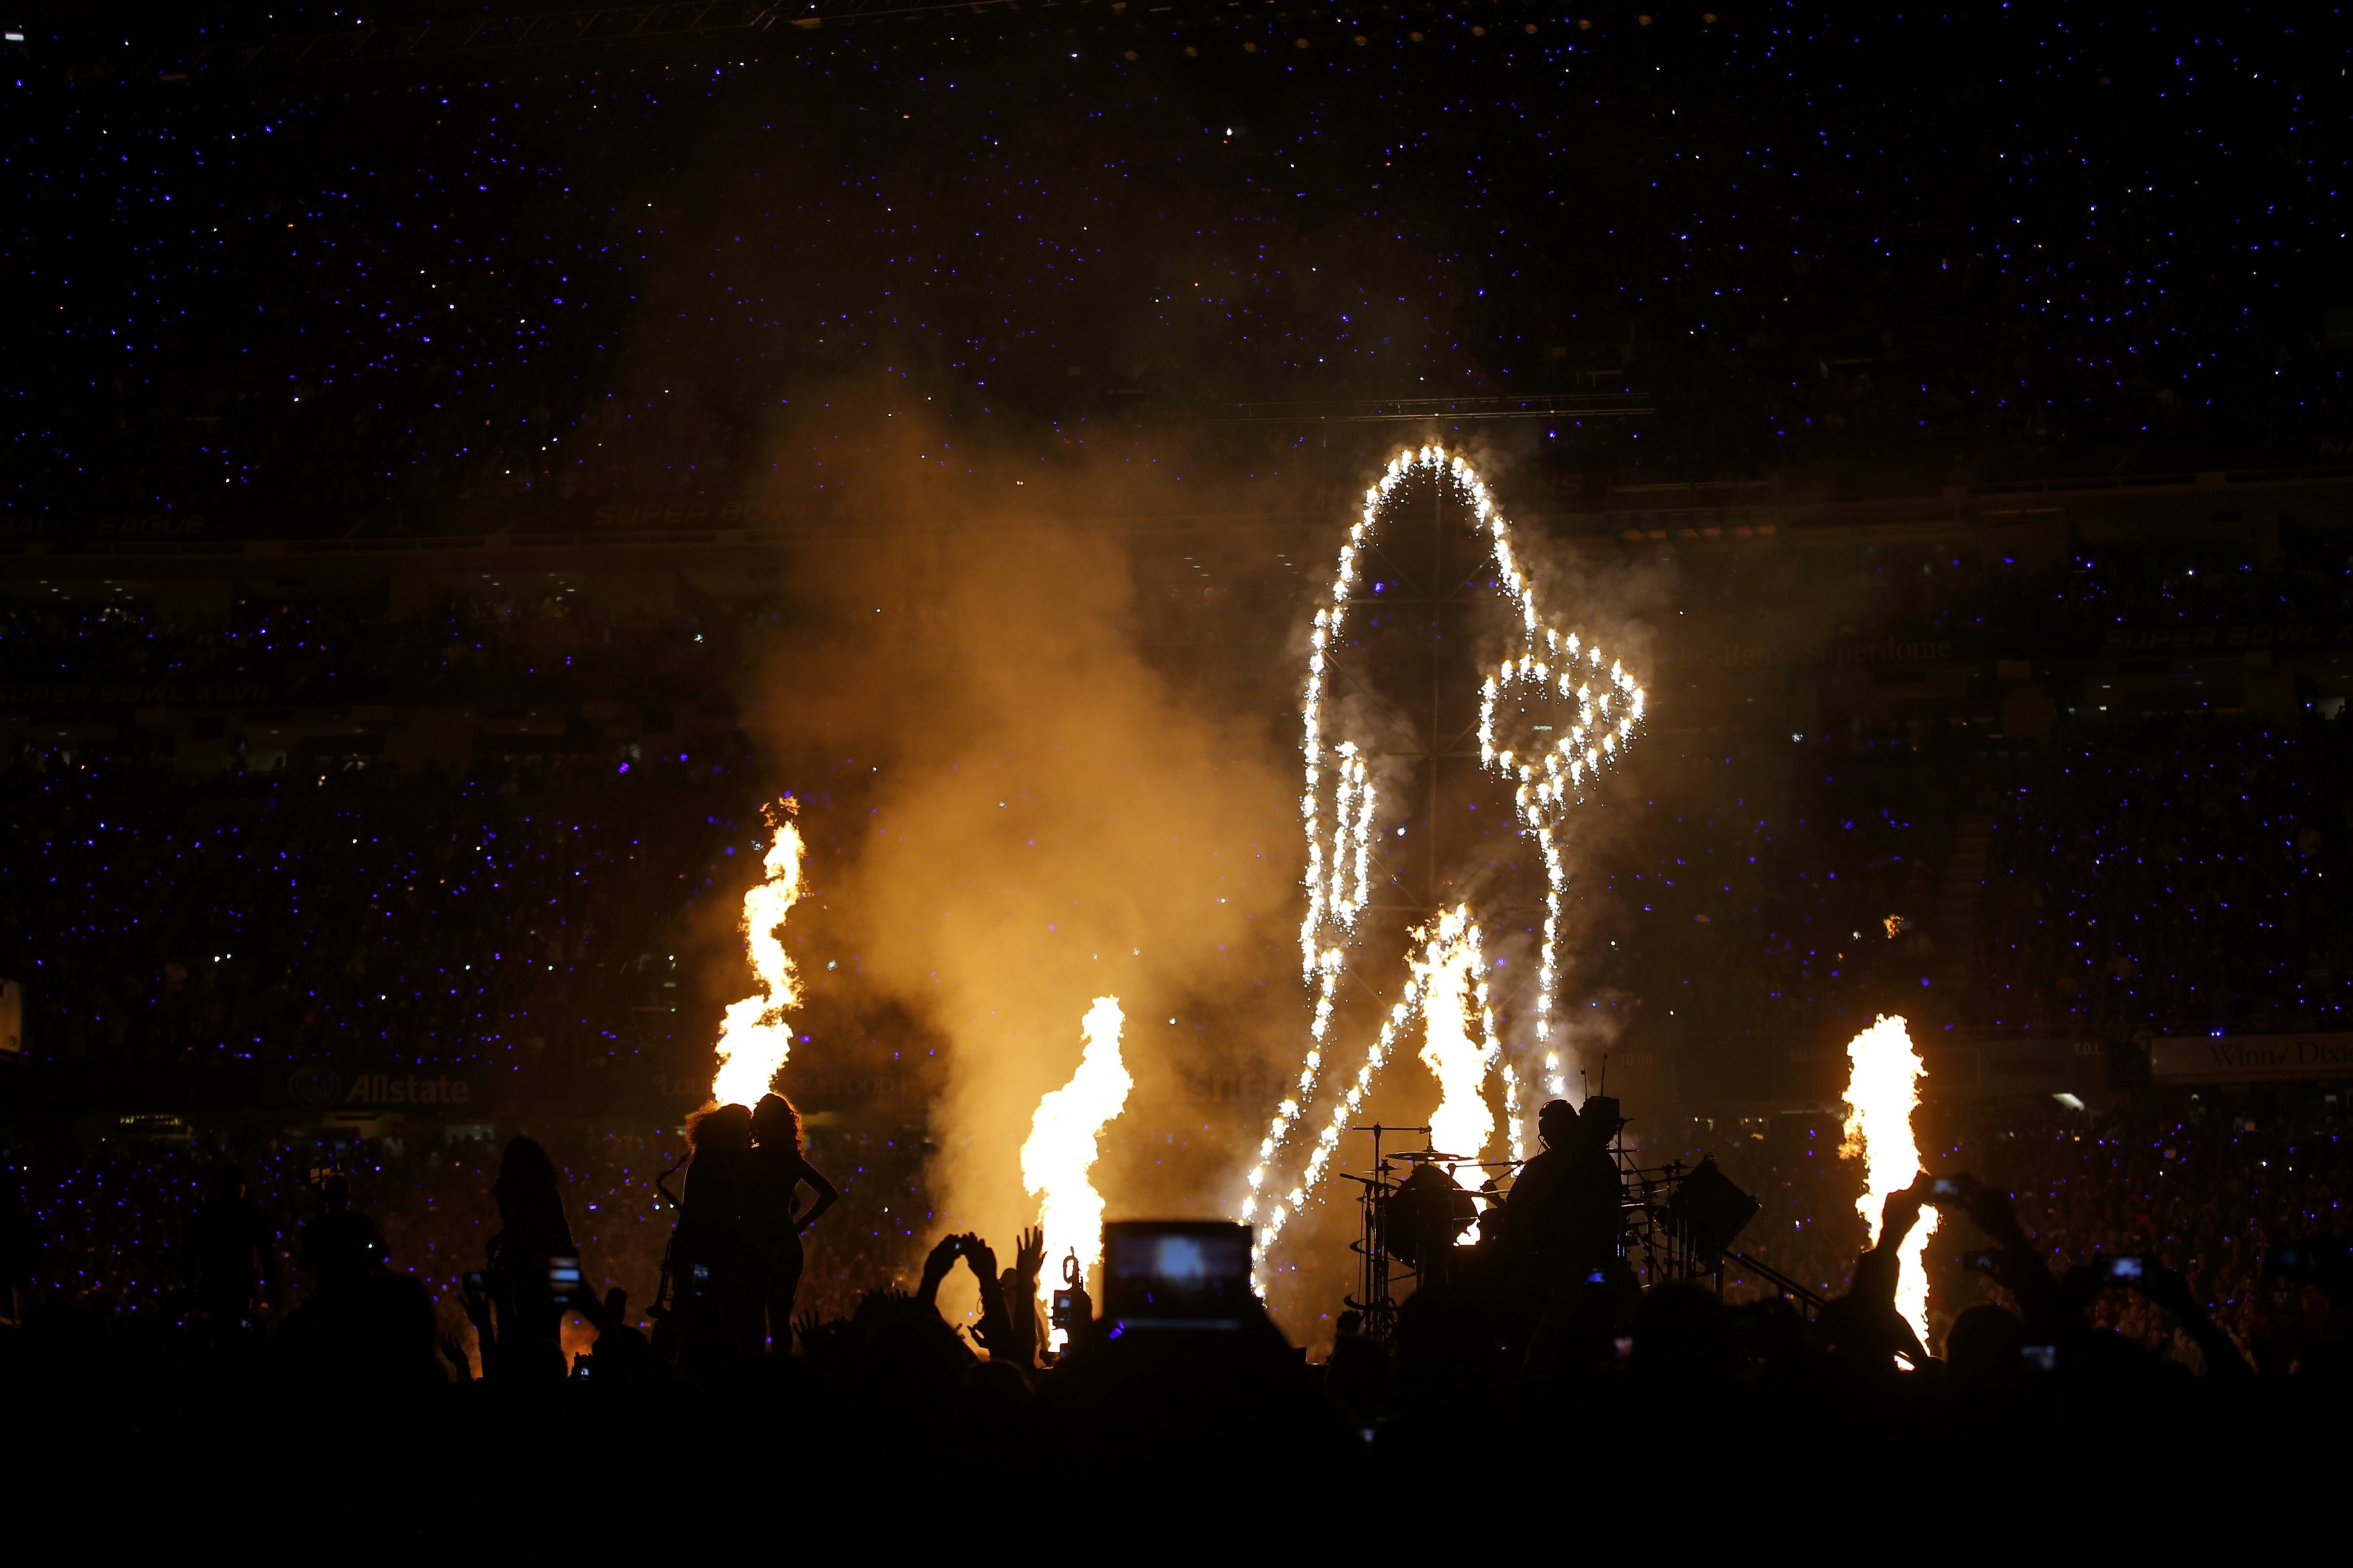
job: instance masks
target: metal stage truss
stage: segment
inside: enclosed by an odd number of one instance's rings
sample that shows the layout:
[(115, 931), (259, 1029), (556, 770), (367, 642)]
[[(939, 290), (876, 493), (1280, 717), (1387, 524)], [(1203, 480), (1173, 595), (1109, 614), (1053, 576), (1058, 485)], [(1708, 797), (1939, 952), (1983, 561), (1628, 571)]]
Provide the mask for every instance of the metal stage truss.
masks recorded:
[(1327, 400), (1240, 403), (1210, 419), (1213, 424), (1281, 425), (1345, 423), (1457, 422), (1506, 419), (1560, 419), (1616, 418), (1653, 414), (1655, 409), (1647, 397), (1629, 393), (1590, 393), (1514, 396), (1449, 397), (1409, 397), (1371, 400)]

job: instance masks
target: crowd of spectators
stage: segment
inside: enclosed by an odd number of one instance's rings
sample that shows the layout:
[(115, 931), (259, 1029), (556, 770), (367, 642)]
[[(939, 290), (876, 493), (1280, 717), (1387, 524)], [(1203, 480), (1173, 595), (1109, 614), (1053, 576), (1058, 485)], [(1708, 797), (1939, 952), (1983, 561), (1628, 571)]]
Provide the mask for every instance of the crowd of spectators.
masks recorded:
[[(2021, 1216), (2062, 1268), (2116, 1255), (2155, 1255), (2181, 1274), (2252, 1361), (2284, 1367), (2299, 1352), (2306, 1304), (2261, 1270), (2269, 1248), (2342, 1228), (2348, 1175), (2347, 1113), (2337, 1096), (2312, 1091), (2232, 1094), (2105, 1097), (2088, 1110), (2029, 1099), (1929, 1099), (1914, 1121), (1929, 1167), (1974, 1170), (2014, 1194)], [(223, 1163), (237, 1163), (277, 1240), (286, 1310), (302, 1294), (297, 1235), (319, 1211), (321, 1182), (336, 1173), (379, 1226), (392, 1261), (435, 1292), (447, 1332), (463, 1334), (459, 1289), (487, 1236), (499, 1150), (485, 1127), (460, 1126), (453, 1138), (429, 1128), (392, 1135), (199, 1131), (164, 1139), (112, 1128), (78, 1139), (64, 1132), (18, 1142), (8, 1160), (22, 1229), (37, 1239), (16, 1280), (22, 1302), (158, 1322), (178, 1310), (186, 1226)], [(1652, 1165), (1676, 1147), (1688, 1163), (1709, 1156), (1764, 1205), (1736, 1245), (1822, 1297), (1840, 1294), (1870, 1235), (1855, 1205), (1864, 1169), (1841, 1152), (1842, 1129), (1834, 1112), (1799, 1112), (1654, 1122), (1632, 1157)], [(842, 1178), (843, 1204), (828, 1220), (800, 1287), (800, 1304), (824, 1319), (846, 1318), (869, 1289), (909, 1282), (937, 1218), (925, 1195), (927, 1144), (919, 1130), (826, 1125), (810, 1131), (810, 1160)], [(543, 1140), (563, 1175), (577, 1237), (598, 1289), (619, 1288), (641, 1307), (654, 1302), (671, 1215), (655, 1183), (687, 1152), (677, 1129), (628, 1132), (579, 1123)], [(1964, 1228), (1944, 1227), (1928, 1249), (1930, 1349), (1968, 1306), (2008, 1298), (1962, 1255), (1982, 1243)], [(2119, 1297), (2100, 1320), (2161, 1351), (2171, 1347), (2170, 1330)], [(1725, 1274), (1734, 1299), (1773, 1289), (1733, 1263)]]
[[(1187, 1483), (1261, 1462), (1320, 1481), (1365, 1457), (1415, 1465), (1459, 1442), (1465, 1419), (1499, 1444), (1490, 1468), (1511, 1478), (1574, 1458), (1594, 1475), (1641, 1479), (1641, 1439), (1697, 1429), (1736, 1445), (1773, 1434), (1803, 1452), (1757, 1450), (1748, 1480), (1897, 1441), (1906, 1467), (1999, 1438), (2004, 1463), (2073, 1451), (2126, 1424), (2146, 1441), (2170, 1441), (2221, 1420), (2324, 1444), (2343, 1369), (2345, 1120), (2333, 1105), (2255, 1099), (2099, 1113), (1933, 1106), (1920, 1116), (1926, 1166), (1954, 1190), (1932, 1194), (1927, 1177), (1883, 1205), (1873, 1247), (1853, 1205), (1860, 1175), (1821, 1124), (1714, 1130), (1724, 1163), (1767, 1201), (1742, 1241), (1819, 1296), (1802, 1304), (1733, 1267), (1725, 1300), (1703, 1285), (1650, 1282), (1615, 1262), (1548, 1284), (1494, 1277), (1487, 1241), (1422, 1281), (1383, 1332), (1350, 1310), (1306, 1360), (1254, 1305), (1232, 1321), (1129, 1321), (1074, 1297), (1055, 1352), (1028, 1304), (1043, 1256), (1031, 1235), (1004, 1255), (923, 1206), (911, 1149), (819, 1145), (863, 1223), (817, 1226), (800, 1312), (761, 1350), (690, 1357), (664, 1352), (664, 1315), (645, 1316), (671, 1217), (652, 1179), (683, 1152), (675, 1137), (612, 1133), (409, 1150), (393, 1142), (266, 1149), (258, 1166), (225, 1166), (223, 1148), (16, 1151), (7, 1173), (25, 1196), (5, 1225), (9, 1318), (0, 1324), (0, 1382), (72, 1432), (114, 1430), (119, 1446), (175, 1441), (333, 1407), (365, 1422), (337, 1436), (338, 1463), (419, 1465), (411, 1433), (540, 1410), (575, 1434), (628, 1420), (669, 1422), (670, 1458), (700, 1466), (714, 1430), (760, 1432), (798, 1475), (892, 1494), (898, 1463), (944, 1444), (968, 1458), (908, 1500), (924, 1507), (1029, 1465), (1090, 1487)], [(1920, 1224), (1930, 1224), (1931, 1331), (1916, 1340), (1895, 1313), (1898, 1249)], [(522, 1246), (516, 1170), (544, 1169), (554, 1259)], [(960, 1323), (936, 1305), (941, 1281), (963, 1263), (980, 1278), (982, 1317)], [(547, 1293), (547, 1357), (512, 1353), (533, 1312), (517, 1281)], [(834, 1247), (843, 1228), (890, 1228), (885, 1253)], [(493, 1510), (530, 1517), (544, 1501), (507, 1491)], [(638, 1516), (619, 1499), (599, 1505), (607, 1522)], [(216, 1461), (194, 1452), (167, 1486)], [(895, 1223), (878, 1196), (913, 1204)]]
[[(1256, 399), (1638, 390), (1654, 419), (1551, 431), (1572, 464), (1700, 479), (1820, 457), (2058, 447), (2193, 433), (2310, 459), (2343, 418), (2342, 365), (2323, 329), (2340, 153), (2304, 82), (2312, 58), (2281, 18), (2210, 17), (2196, 27), (2011, 12), (1977, 25), (1890, 12), (1849, 24), (1757, 13), (1565, 16), (1504, 5), (1484, 20), (1405, 6), (1345, 18), (1261, 6), (966, 17), (670, 41), (631, 55), (474, 55), (408, 69), (328, 68), (121, 80), (154, 41), (36, 35), (10, 47), (9, 248), (23, 287), (6, 384), (12, 518), (71, 527), (102, 515), (259, 516), (298, 532), (436, 525), (465, 498), (736, 496), (770, 470), (772, 418), (846, 374), (887, 365), (959, 416), (1098, 439), (1133, 415)], [(786, 488), (813, 502), (837, 476), (791, 474)]]
[(301, 701), (560, 705), (587, 700), (626, 702), (670, 713), (702, 703), (751, 665), (761, 637), (779, 617), (771, 605), (751, 611), (719, 604), (648, 605), (633, 612), (559, 586), (532, 598), (484, 593), (452, 595), (416, 606), (391, 606), (382, 583), (352, 596), (296, 599), (242, 592), (225, 577), (195, 590), (218, 599), (217, 606), (174, 606), (154, 591), (92, 602), (0, 602), (0, 677), (15, 703), (69, 707), (80, 694), (112, 687), (167, 693), (147, 706), (177, 706), (212, 691), (216, 701), (267, 708)]
[[(2260, 1366), (2285, 1365), (2301, 1352), (2317, 1326), (2298, 1286), (2263, 1271), (2270, 1249), (2343, 1228), (2352, 1133), (2342, 1097), (2313, 1089), (2262, 1094), (2206, 1090), (2073, 1109), (2022, 1097), (1989, 1100), (1932, 1098), (1914, 1118), (1924, 1160), (1932, 1170), (1969, 1169), (2011, 1191), (2021, 1217), (2063, 1269), (2116, 1256), (2154, 1256), (2179, 1273), (2245, 1356)], [(1836, 1115), (1800, 1112), (1679, 1128), (1694, 1144), (1686, 1158), (1707, 1152), (1764, 1206), (1736, 1245), (1812, 1290), (1835, 1294), (1869, 1236), (1855, 1205), (1862, 1165), (1839, 1154), (1844, 1134)], [(1943, 1226), (1926, 1250), (1932, 1343), (1970, 1306), (2009, 1299), (1989, 1276), (1968, 1266), (1964, 1254), (1985, 1245), (1968, 1227)], [(2102, 1300), (2095, 1319), (2158, 1352), (2197, 1364), (2198, 1355), (2145, 1300), (2124, 1294)], [(1732, 1265), (1726, 1273), (1734, 1294), (1772, 1288)]]
[[(558, 587), (539, 597), (455, 596), (398, 613), (373, 602), (229, 596), (221, 615), (190, 617), (151, 602), (11, 606), (0, 615), (0, 669), (25, 714), (121, 684), (184, 703), (220, 687), (273, 705), (394, 703), (388, 721), (266, 742), (249, 713), (230, 742), (219, 719), (23, 746), (0, 766), (0, 786), (19, 826), (0, 863), (24, 893), (0, 912), (0, 966), (26, 979), (36, 1037), (69, 1058), (139, 1064), (312, 1060), (326, 1040), (432, 1068), (642, 1065), (670, 1028), (683, 921), (734, 879), (760, 836), (757, 805), (777, 790), (734, 727), (698, 724), (778, 636), (799, 635), (778, 605), (632, 612)], [(1625, 805), (1638, 828), (1599, 843), (1579, 918), (1623, 918), (1637, 939), (1593, 954), (1592, 989), (1640, 998), (1657, 1039), (1769, 1053), (1890, 1009), (1941, 1032), (2127, 1041), (2140, 1035), (2327, 1028), (2343, 1016), (2348, 931), (2327, 889), (2347, 874), (2348, 817), (2333, 793), (2348, 733), (2324, 701), (2271, 713), (2147, 710), (2110, 676), (2049, 676), (2050, 661), (2018, 659), (2023, 681), (2066, 704), (2048, 734), (2022, 741), (1989, 721), (1854, 721), (1788, 736), (1754, 725), (1656, 738), (1677, 754)], [(2118, 618), (2113, 587), (2134, 582), (2132, 624), (2168, 602), (2187, 623), (2313, 616), (2340, 579), (2306, 549), (2276, 566), (2159, 574), (2147, 552), (2115, 552), (2018, 579), (2088, 627)], [(561, 733), (510, 734), (475, 719), (470, 745), (427, 762), (385, 756), (388, 737), (439, 706), (496, 715), (501, 703), (558, 717)], [(1905, 615), (1961, 617), (2006, 575), (1997, 570), (1914, 601), (1891, 590), (1871, 604), (1867, 635)], [(849, 830), (843, 813), (819, 811), (806, 830), (828, 846)]]
[(2031, 1027), (2118, 1040), (2142, 1034), (2259, 1033), (2342, 1028), (2348, 1005), (2347, 964), (2353, 941), (2337, 889), (2353, 871), (2353, 822), (2337, 784), (2348, 761), (2347, 726), (2314, 716), (2288, 725), (2158, 718), (2131, 720), (2061, 733), (2037, 755), (2005, 771), (1995, 797), (1979, 968), (1966, 994), (1970, 1021), (1998, 1028)]
[[(182, 1310), (187, 1225), (222, 1164), (236, 1163), (271, 1228), (284, 1292), (275, 1307), (290, 1311), (311, 1284), (300, 1268), (299, 1234), (320, 1212), (320, 1186), (331, 1173), (347, 1181), (353, 1204), (378, 1225), (391, 1261), (433, 1292), (445, 1332), (463, 1335), (462, 1276), (477, 1268), (496, 1217), (489, 1201), (501, 1154), (488, 1124), (458, 1123), (451, 1137), (436, 1126), (371, 1137), (331, 1131), (243, 1132), (204, 1127), (161, 1139), (110, 1129), (80, 1139), (63, 1130), (12, 1148), (10, 1191), (22, 1198), (20, 1220), (39, 1241), (16, 1283), (28, 1305), (66, 1304), (111, 1318), (159, 1322)], [(903, 1263), (930, 1217), (923, 1163), (928, 1146), (920, 1129), (829, 1125), (811, 1130), (811, 1159), (843, 1178), (844, 1198), (800, 1287), (803, 1305), (829, 1316), (846, 1315), (865, 1290)], [(641, 1310), (654, 1301), (672, 1215), (655, 1184), (687, 1151), (677, 1128), (624, 1131), (582, 1121), (542, 1139), (563, 1176), (575, 1236), (602, 1290), (621, 1288)]]
[[(707, 605), (626, 614), (555, 589), (539, 599), (455, 596), (398, 615), (362, 599), (274, 600), (229, 594), (216, 613), (189, 614), (144, 597), (0, 610), (0, 671), (18, 716), (64, 713), (69, 731), (34, 729), (0, 761), (0, 791), (14, 826), (0, 860), (19, 892), (0, 914), (0, 969), (26, 987), (28, 1030), (45, 1058), (113, 1075), (309, 1062), (501, 1074), (636, 1068), (629, 1079), (708, 1070), (672, 1055), (704, 1022), (699, 986), (681, 985), (681, 929), (694, 910), (733, 896), (763, 843), (761, 778), (726, 694), (776, 616)], [(70, 728), (97, 704), (153, 703), (164, 724)], [(404, 734), (439, 713), (459, 715), (456, 743), (402, 750)], [(354, 708), (379, 704), (375, 722), (353, 723)]]
[(510, 1075), (533, 1068), (692, 1072), (677, 1005), (702, 999), (679, 988), (680, 924), (762, 840), (754, 789), (738, 756), (693, 778), (690, 763), (620, 774), (612, 763), (487, 763), (459, 776), (343, 765), (187, 779), (150, 758), (98, 753), (70, 763), (39, 752), (0, 775), (16, 827), (5, 849), (6, 876), (21, 889), (0, 920), (9, 974), (25, 977), (31, 1030), (43, 1058), (111, 1075), (220, 1069), (333, 1059), (353, 1066)]
[[(2010, 563), (1961, 588), (1941, 594), (1923, 622), (1926, 630), (1970, 636), (1983, 646), (2091, 651), (2116, 650), (2115, 633), (2143, 634), (2141, 647), (2160, 651), (2169, 645), (2156, 637), (2187, 629), (2244, 627), (2334, 637), (2353, 571), (2341, 534), (2289, 538), (2267, 561), (2252, 561), (2244, 548), (2220, 548), (2174, 541), (2162, 549), (2079, 549), (2056, 569), (2029, 573)], [(2258, 644), (2248, 651), (2297, 647), (2296, 641)]]
[(2348, 731), (2313, 706), (2283, 717), (2196, 712), (2105, 714), (2087, 702), (2045, 737), (2022, 744), (1983, 724), (1862, 724), (1799, 741), (1716, 737), (1676, 762), (1674, 794), (1650, 805), (1641, 832), (1617, 837), (1601, 854), (1610, 934), (1633, 933), (1599, 958), (1602, 986), (1643, 1002), (1651, 1039), (1764, 1055), (1810, 1043), (1840, 1045), (1878, 1012), (1901, 1013), (1929, 1031), (1965, 1039), (2025, 1037), (2126, 1043), (2153, 1036), (2341, 1029), (2353, 1003), (2345, 983), (2353, 931), (2332, 889), (2352, 873), (2353, 827), (2339, 795)]

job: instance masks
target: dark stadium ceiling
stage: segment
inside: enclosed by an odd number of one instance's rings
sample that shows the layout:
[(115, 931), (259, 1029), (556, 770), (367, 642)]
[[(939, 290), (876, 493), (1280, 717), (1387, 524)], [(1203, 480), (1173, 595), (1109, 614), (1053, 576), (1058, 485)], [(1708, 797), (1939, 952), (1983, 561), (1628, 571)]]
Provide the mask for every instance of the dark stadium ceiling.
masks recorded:
[(501, 53), (617, 46), (661, 38), (754, 37), (785, 27), (813, 30), (830, 25), (1016, 12), (1082, 11), (1095, 15), (1155, 14), (1182, 8), (1215, 14), (1227, 8), (1200, 0), (1184, 6), (1123, 0), (953, 0), (949, 3), (909, 4), (902, 0), (803, 0), (796, 4), (763, 4), (758, 0), (675, 0), (669, 4), (611, 6), (531, 15), (480, 15), (268, 36), (184, 39), (147, 48), (139, 75), (174, 80), (202, 72), (286, 69), (339, 65), (421, 61)]

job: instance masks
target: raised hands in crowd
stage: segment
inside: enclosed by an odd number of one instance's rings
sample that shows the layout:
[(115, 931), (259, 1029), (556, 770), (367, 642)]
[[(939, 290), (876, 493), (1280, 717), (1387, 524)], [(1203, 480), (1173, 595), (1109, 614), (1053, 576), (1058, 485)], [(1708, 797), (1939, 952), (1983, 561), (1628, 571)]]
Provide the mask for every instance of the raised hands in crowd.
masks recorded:
[[(281, 1389), (405, 1399), (476, 1382), (524, 1398), (559, 1384), (681, 1399), (771, 1401), (834, 1422), (849, 1440), (892, 1446), (987, 1438), (993, 1462), (1048, 1438), (1093, 1458), (1089, 1432), (1207, 1452), (1232, 1440), (1340, 1455), (1352, 1444), (1441, 1445), (1465, 1423), (1535, 1421), (1529, 1442), (1568, 1442), (1573, 1433), (1799, 1422), (1853, 1433), (1896, 1422), (2052, 1434), (2109, 1419), (2189, 1423), (2234, 1388), (2284, 1419), (2316, 1410), (2346, 1373), (2353, 1268), (2343, 1242), (2324, 1235), (2270, 1248), (2267, 1277), (2313, 1304), (2297, 1335), (2248, 1346), (2221, 1327), (2184, 1273), (2156, 1250), (2083, 1256), (2056, 1268), (2006, 1189), (1965, 1172), (1926, 1175), (1884, 1200), (1877, 1243), (1854, 1259), (1847, 1289), (1823, 1300), (1771, 1298), (1728, 1306), (1697, 1283), (1642, 1283), (1624, 1258), (1577, 1270), (1536, 1269), (1503, 1292), (1465, 1267), (1409, 1294), (1384, 1335), (1350, 1310), (1321, 1365), (1306, 1363), (1254, 1308), (1212, 1331), (1124, 1328), (1082, 1307), (1061, 1353), (1050, 1352), (1039, 1303), (1047, 1247), (1039, 1228), (1018, 1232), (1008, 1260), (969, 1229), (936, 1237), (908, 1287), (880, 1281), (845, 1312), (810, 1304), (767, 1320), (771, 1256), (744, 1240), (745, 1121), (699, 1126), (677, 1240), (647, 1329), (576, 1241), (559, 1168), (533, 1139), (508, 1145), (489, 1195), (501, 1225), (450, 1295), (464, 1326), (437, 1321), (432, 1293), (343, 1188), (323, 1192), (301, 1247), (308, 1289), (298, 1309), (269, 1322), (278, 1235), (229, 1170), (188, 1220), (189, 1290), (174, 1299), (185, 1365)], [(1923, 1342), (1897, 1301), (1905, 1252), (1932, 1208), (1946, 1220), (1939, 1240), (1996, 1289)], [(58, 1318), (37, 1308), (0, 1342), (18, 1373), (56, 1352)], [(2177, 1347), (2164, 1354), (2106, 1326), (2121, 1296), (2159, 1315)], [(943, 1301), (959, 1263), (972, 1273), (970, 1320)]]

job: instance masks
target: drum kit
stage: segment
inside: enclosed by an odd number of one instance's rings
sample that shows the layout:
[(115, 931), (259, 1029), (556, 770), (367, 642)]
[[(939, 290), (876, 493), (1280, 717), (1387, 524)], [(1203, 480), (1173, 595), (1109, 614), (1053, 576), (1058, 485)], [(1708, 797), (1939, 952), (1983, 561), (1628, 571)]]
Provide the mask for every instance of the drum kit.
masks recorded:
[[(1395, 1330), (1398, 1287), (1410, 1283), (1416, 1290), (1446, 1281), (1480, 1251), (1471, 1232), (1503, 1205), (1524, 1160), (1485, 1161), (1433, 1148), (1429, 1127), (1371, 1124), (1350, 1128), (1371, 1138), (1371, 1161), (1365, 1173), (1341, 1173), (1359, 1186), (1360, 1230), (1350, 1248), (1358, 1258), (1358, 1284), (1345, 1304), (1362, 1314), (1362, 1332), (1386, 1341)], [(1609, 1150), (1619, 1169), (1626, 1216), (1624, 1258), (1644, 1288), (1672, 1280), (1711, 1281), (1720, 1293), (1726, 1256), (1757, 1273), (1754, 1261), (1726, 1248), (1759, 1207), (1724, 1175), (1712, 1159), (1643, 1167), (1620, 1137), (1612, 1137)], [(1609, 1100), (1604, 1112), (1616, 1119), (1616, 1101)]]
[[(1363, 1314), (1363, 1332), (1377, 1341), (1386, 1341), (1394, 1330), (1398, 1306), (1394, 1287), (1409, 1279), (1422, 1283), (1444, 1273), (1450, 1255), (1480, 1216), (1482, 1200), (1491, 1206), (1503, 1198), (1495, 1181), (1515, 1170), (1521, 1162), (1486, 1163), (1430, 1146), (1430, 1127), (1374, 1124), (1350, 1128), (1371, 1136), (1373, 1155), (1367, 1173), (1343, 1173), (1360, 1186), (1360, 1234), (1350, 1248), (1358, 1258), (1359, 1283), (1345, 1304)], [(1474, 1190), (1462, 1184), (1458, 1172), (1490, 1171)], [(1417, 1136), (1422, 1147), (1400, 1149), (1389, 1146), (1392, 1139)]]

